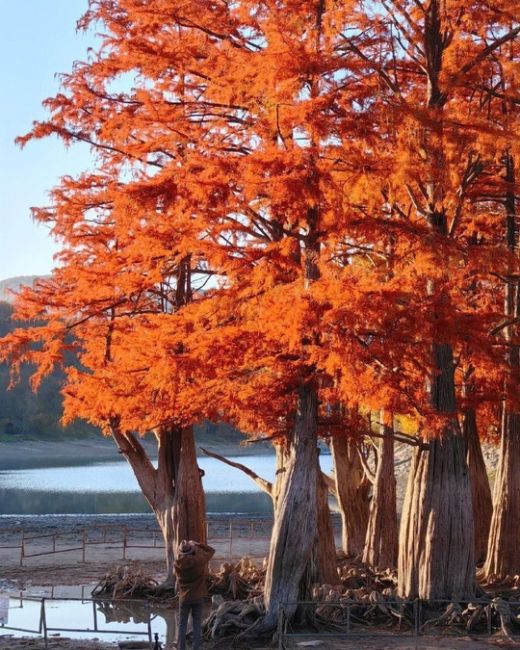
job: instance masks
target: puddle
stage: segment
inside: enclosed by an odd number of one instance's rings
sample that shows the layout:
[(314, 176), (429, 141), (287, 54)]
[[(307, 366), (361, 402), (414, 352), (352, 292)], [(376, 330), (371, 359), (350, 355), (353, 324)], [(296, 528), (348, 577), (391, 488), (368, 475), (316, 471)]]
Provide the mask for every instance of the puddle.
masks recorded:
[[(45, 600), (45, 618), (49, 637), (57, 635), (74, 639), (92, 639), (97, 638), (102, 641), (113, 642), (124, 640), (148, 640), (148, 621), (150, 625), (152, 640), (157, 633), (162, 644), (173, 643), (176, 637), (177, 623), (177, 615), (176, 608), (168, 608), (135, 601), (93, 601), (71, 600)], [(40, 635), (39, 630), (42, 607), (42, 600), (30, 600), (10, 597), (8, 611), (4, 613), (4, 625), (0, 624), (0, 634), (11, 634), (17, 637), (26, 636), (30, 634)], [(20, 628), (25, 631), (13, 631), (8, 628)]]

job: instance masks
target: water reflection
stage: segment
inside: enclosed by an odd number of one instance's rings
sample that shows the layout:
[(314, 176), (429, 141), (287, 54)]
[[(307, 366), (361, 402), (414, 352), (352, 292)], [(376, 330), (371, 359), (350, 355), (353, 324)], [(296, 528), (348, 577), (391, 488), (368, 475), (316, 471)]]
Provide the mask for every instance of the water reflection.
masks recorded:
[[(96, 601), (97, 611), (103, 615), (107, 624), (117, 623), (121, 625), (125, 625), (130, 623), (139, 624), (146, 624), (150, 621), (154, 630), (159, 628), (162, 632), (162, 639), (167, 647), (173, 645), (177, 641), (178, 618), (178, 610), (176, 604), (167, 605), (151, 604), (143, 602), (131, 601), (104, 601)], [(163, 619), (158, 626), (158, 619)]]
[[(51, 493), (44, 491), (2, 488), (0, 492), (0, 515), (56, 514), (80, 514), (147, 513), (151, 512), (149, 506), (140, 493), (116, 492), (102, 493), (56, 492)], [(263, 493), (255, 493), (227, 492), (225, 493), (206, 493), (206, 505), (208, 513), (231, 513), (272, 514), (271, 498)]]
[[(160, 613), (158, 607), (148, 607), (143, 600), (141, 608), (139, 603), (135, 603), (137, 609), (135, 613), (127, 611), (120, 619), (113, 609), (103, 607), (96, 601), (66, 600), (54, 600), (46, 599), (43, 604), (48, 635), (60, 634), (73, 639), (90, 639), (97, 637), (108, 642), (114, 642), (126, 639), (148, 639), (149, 634), (153, 638), (156, 632), (163, 645), (168, 635), (176, 633), (175, 611), (165, 609)], [(41, 635), (44, 628), (39, 628), (42, 618), (42, 601), (38, 599), (30, 599), (10, 598), (7, 623), (2, 629), (16, 637), (25, 636), (29, 634)], [(118, 608), (126, 606), (122, 603), (117, 605)], [(109, 615), (105, 616), (107, 610)]]

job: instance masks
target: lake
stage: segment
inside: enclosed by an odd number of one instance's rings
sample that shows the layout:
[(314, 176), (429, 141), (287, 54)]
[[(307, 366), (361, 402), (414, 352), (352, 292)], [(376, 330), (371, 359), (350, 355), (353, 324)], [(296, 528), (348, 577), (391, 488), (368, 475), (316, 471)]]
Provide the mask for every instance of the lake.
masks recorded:
[[(149, 512), (149, 508), (141, 494), (133, 473), (125, 461), (72, 466), (0, 471), (0, 515), (13, 514), (27, 515), (32, 514), (100, 514)], [(206, 505), (209, 513), (271, 513), (271, 503), (269, 496), (260, 491), (254, 482), (239, 470), (228, 466), (212, 458), (201, 457), (198, 464), (205, 472), (203, 483), (206, 494)], [(272, 481), (274, 477), (275, 459), (273, 455), (253, 455), (229, 458), (234, 461), (245, 464), (262, 477)], [(322, 454), (320, 461), (324, 471), (330, 472), (332, 467), (332, 456)]]

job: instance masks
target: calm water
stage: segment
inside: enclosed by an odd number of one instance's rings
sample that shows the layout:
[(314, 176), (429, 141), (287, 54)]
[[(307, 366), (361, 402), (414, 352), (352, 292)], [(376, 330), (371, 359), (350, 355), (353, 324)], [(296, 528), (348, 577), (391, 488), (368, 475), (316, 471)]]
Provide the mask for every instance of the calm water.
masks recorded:
[[(64, 630), (61, 635), (75, 639), (91, 639), (95, 637), (107, 642), (115, 642), (124, 640), (141, 641), (148, 639), (147, 623), (150, 621), (152, 636), (157, 633), (162, 644), (173, 641), (176, 636), (177, 621), (175, 611), (164, 608), (148, 606), (134, 602), (91, 602), (56, 600), (45, 600), (45, 614), (50, 636), (54, 633), (50, 628)], [(10, 598), (8, 611), (4, 613), (5, 626), (37, 632), (41, 613), (41, 602), (15, 598)], [(11, 633), (15, 636), (26, 636), (27, 632), (11, 631), (4, 628), (4, 633)], [(0, 635), (3, 630), (0, 625)]]
[[(148, 512), (149, 508), (143, 498), (131, 469), (125, 461), (67, 467), (57, 467), (0, 471), (0, 514), (119, 513)], [(255, 483), (240, 471), (211, 458), (199, 458), (199, 464), (206, 474), (203, 479), (208, 512), (229, 512), (268, 513), (271, 507), (270, 498), (259, 490)], [(229, 457), (234, 461), (243, 463), (268, 480), (274, 480), (274, 456), (264, 455), (243, 457)], [(330, 455), (319, 457), (324, 471), (330, 471), (332, 464)]]

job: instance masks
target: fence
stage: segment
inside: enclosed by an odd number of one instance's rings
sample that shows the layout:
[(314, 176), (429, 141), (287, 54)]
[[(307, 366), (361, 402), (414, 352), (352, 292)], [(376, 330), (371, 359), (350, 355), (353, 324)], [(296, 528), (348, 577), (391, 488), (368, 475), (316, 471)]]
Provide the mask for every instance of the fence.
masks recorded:
[[(153, 618), (150, 612), (145, 623), (146, 629), (141, 631), (123, 629), (100, 629), (98, 622), (98, 614), (96, 607), (100, 603), (94, 600), (76, 599), (68, 598), (66, 599), (60, 598), (58, 602), (79, 602), (83, 604), (92, 603), (92, 614), (93, 626), (80, 628), (60, 627), (53, 627), (48, 625), (47, 608), (47, 602), (53, 599), (44, 598), (25, 597), (21, 596), (17, 599), (12, 598), (9, 600), (19, 600), (20, 603), (19, 608), (23, 608), (25, 602), (31, 602), (40, 603), (38, 622), (37, 627), (28, 627), (10, 626), (6, 624), (0, 624), (0, 631), (6, 630), (13, 632), (21, 632), (25, 634), (31, 634), (43, 636), (45, 648), (48, 648), (48, 640), (49, 636), (57, 633), (81, 633), (83, 638), (90, 636), (94, 637), (103, 634), (131, 636), (143, 636), (147, 637), (148, 645), (151, 650), (155, 647), (159, 647), (158, 638), (158, 634), (152, 634), (152, 622)], [(120, 602), (124, 604), (135, 603), (141, 604), (142, 601), (125, 600)]]
[[(278, 623), (278, 649), (285, 650), (292, 647), (291, 642), (299, 644), (305, 639), (319, 640), (330, 639), (371, 639), (397, 636), (414, 640), (421, 636), (457, 636), (468, 635), (471, 621), (472, 636), (489, 636), (498, 631), (505, 634), (503, 605), (488, 599), (475, 599), (471, 601), (424, 601), (416, 600), (381, 600), (369, 602), (348, 601), (332, 602), (301, 601), (293, 603), (285, 603), (279, 608)], [(512, 621), (520, 621), (520, 602), (508, 601), (507, 606)], [(509, 629), (506, 636), (518, 638), (520, 631)]]
[[(87, 562), (88, 549), (98, 546), (104, 546), (121, 553), (118, 559), (129, 560), (133, 549), (165, 551), (162, 536), (159, 528), (138, 528), (126, 526), (107, 525), (107, 526), (86, 527), (79, 530), (41, 534), (28, 533), (24, 530), (16, 531), (19, 542), (0, 545), (0, 552), (4, 549), (19, 549), (19, 566), (25, 566), (29, 559), (64, 553), (77, 553), (81, 562)], [(267, 555), (272, 523), (256, 519), (230, 518), (227, 524), (220, 523), (208, 523), (208, 540), (216, 549), (215, 559), (235, 560), (245, 555), (258, 558)]]

